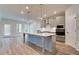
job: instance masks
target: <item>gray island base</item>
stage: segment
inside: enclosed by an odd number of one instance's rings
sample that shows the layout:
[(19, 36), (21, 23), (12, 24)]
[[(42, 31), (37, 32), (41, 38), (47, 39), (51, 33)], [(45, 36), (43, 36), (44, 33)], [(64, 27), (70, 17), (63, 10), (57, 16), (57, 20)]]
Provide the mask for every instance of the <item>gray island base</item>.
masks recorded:
[(56, 35), (51, 33), (26, 33), (27, 35), (27, 41), (32, 43), (36, 45), (37, 46), (41, 47), (42, 49), (42, 53), (46, 52), (44, 51), (46, 50), (52, 53), (55, 53), (56, 51)]

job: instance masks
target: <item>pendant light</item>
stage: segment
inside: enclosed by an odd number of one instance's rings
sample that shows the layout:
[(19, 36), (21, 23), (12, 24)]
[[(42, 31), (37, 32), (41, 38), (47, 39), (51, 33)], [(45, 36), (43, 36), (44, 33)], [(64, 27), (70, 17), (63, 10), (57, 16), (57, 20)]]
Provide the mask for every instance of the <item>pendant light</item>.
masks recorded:
[(42, 11), (42, 4), (40, 4), (40, 14), (41, 26), (41, 30), (43, 26), (43, 22)]

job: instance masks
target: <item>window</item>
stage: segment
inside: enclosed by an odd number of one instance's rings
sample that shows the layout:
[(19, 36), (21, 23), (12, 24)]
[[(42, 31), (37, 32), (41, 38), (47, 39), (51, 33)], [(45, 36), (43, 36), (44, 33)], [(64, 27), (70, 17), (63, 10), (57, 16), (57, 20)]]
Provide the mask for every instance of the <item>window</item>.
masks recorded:
[(28, 32), (28, 24), (24, 24), (24, 32)]
[(23, 28), (23, 32), (27, 32), (27, 28), (25, 27), (28, 25), (24, 24)]
[(10, 29), (10, 24), (4, 24), (4, 35), (10, 35), (11, 33), (10, 34), (11, 27)]
[(17, 32), (29, 32), (33, 30), (32, 27), (33, 28), (31, 25), (32, 29), (31, 27), (30, 29), (30, 24), (25, 24), (21, 23), (23, 24), (17, 24), (16, 28)]
[(22, 32), (22, 24), (17, 24), (17, 30), (18, 32)]

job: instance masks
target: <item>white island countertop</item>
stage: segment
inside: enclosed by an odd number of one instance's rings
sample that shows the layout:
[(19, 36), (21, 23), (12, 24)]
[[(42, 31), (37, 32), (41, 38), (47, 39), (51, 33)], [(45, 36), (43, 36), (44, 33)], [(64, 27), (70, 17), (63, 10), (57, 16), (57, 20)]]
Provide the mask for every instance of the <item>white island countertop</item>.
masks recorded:
[(24, 33), (27, 34), (34, 35), (46, 37), (56, 35), (53, 33)]

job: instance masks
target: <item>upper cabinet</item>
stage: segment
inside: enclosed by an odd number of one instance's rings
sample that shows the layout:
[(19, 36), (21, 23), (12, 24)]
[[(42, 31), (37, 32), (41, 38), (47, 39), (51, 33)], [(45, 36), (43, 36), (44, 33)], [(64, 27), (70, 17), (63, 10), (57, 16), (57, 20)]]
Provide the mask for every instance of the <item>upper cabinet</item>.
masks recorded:
[(59, 16), (57, 17), (56, 18), (56, 25), (63, 24), (64, 26), (65, 22), (65, 16)]
[(65, 16), (59, 16), (55, 17), (51, 17), (47, 19), (46, 20), (46, 25), (45, 23), (46, 27), (48, 26), (52, 27), (56, 27), (58, 25), (63, 24), (64, 26), (65, 22)]

